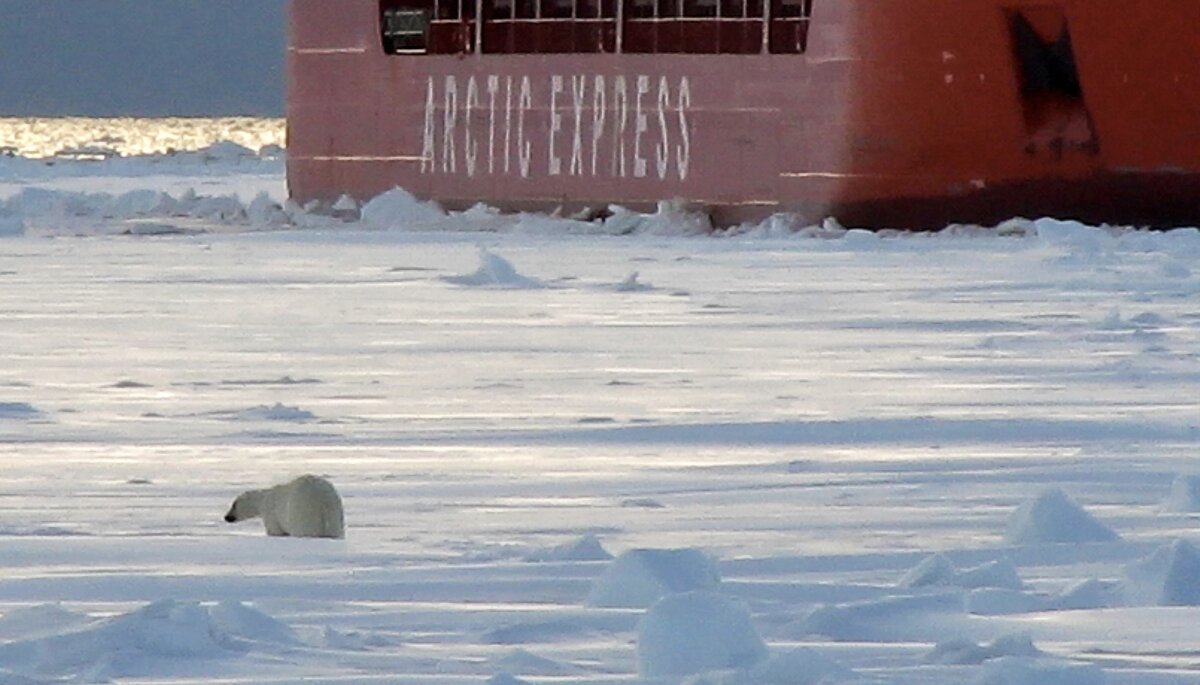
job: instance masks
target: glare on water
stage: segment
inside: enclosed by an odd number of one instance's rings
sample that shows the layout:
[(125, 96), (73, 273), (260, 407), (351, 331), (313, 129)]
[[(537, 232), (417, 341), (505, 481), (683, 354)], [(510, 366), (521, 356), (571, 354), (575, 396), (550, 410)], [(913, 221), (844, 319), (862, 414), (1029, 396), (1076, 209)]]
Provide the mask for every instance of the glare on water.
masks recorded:
[(127, 156), (199, 149), (219, 141), (231, 141), (256, 151), (267, 145), (285, 145), (285, 127), (284, 119), (240, 117), (210, 118), (67, 118), (0, 118), (0, 152), (38, 158), (67, 154), (83, 149), (108, 151), (111, 156)]

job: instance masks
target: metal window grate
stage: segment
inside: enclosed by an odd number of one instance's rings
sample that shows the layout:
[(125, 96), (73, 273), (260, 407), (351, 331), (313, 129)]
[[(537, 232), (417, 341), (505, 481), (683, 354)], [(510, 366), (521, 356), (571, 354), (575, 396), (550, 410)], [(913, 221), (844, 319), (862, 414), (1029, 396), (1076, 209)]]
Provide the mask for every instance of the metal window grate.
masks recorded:
[(380, 0), (384, 51), (393, 54), (463, 54), (580, 53), (803, 54), (807, 49), (814, 0)]

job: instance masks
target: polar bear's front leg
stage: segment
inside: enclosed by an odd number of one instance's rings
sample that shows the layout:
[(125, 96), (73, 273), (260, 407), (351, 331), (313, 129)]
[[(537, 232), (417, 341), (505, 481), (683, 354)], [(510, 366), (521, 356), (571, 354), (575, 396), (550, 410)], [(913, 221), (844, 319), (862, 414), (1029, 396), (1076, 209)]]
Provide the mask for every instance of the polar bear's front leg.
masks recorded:
[(279, 521), (276, 520), (272, 517), (264, 517), (264, 523), (268, 536), (289, 536), (289, 534), (282, 526)]

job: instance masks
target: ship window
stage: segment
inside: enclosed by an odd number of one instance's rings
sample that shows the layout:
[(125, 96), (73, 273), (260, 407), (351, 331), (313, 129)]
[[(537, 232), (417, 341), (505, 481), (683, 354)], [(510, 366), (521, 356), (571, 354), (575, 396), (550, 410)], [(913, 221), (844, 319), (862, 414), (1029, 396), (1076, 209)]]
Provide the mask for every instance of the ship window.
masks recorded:
[(654, 18), (658, 16), (657, 5), (656, 0), (631, 0), (627, 5), (626, 17), (629, 19), (643, 19)]
[(730, 18), (758, 18), (762, 16), (762, 5), (761, 0), (721, 0), (720, 16)]
[(626, 0), (623, 51), (634, 53), (657, 53), (756, 54), (762, 52), (764, 27), (763, 0)]
[(577, 4), (576, 14), (577, 18), (584, 19), (592, 19), (611, 18), (615, 17), (614, 9), (615, 7), (614, 3), (610, 0), (603, 1), (599, 0), (579, 0)]
[(537, 0), (516, 0), (516, 8), (515, 17), (522, 19), (538, 19), (539, 7)]
[(683, 16), (696, 18), (709, 17), (717, 17), (717, 12), (718, 4), (717, 0), (684, 0), (683, 6), (684, 6)]
[(381, 33), (384, 51), (389, 54), (450, 54), (472, 52), (474, 37), (475, 0), (380, 0)]
[[(379, 0), (383, 48), (388, 54), (461, 54), (479, 51), (491, 54), (537, 53), (614, 53), (619, 45), (624, 53), (702, 53), (713, 54), (804, 53), (814, 0)], [(481, 8), (482, 15), (477, 22), (477, 8)]]
[(574, 18), (575, 4), (574, 0), (542, 0), (541, 5), (541, 18), (560, 19), (567, 19)]
[(385, 11), (383, 36), (385, 53), (394, 54), (424, 53), (427, 49), (430, 20), (428, 11), (424, 9), (406, 8), (397, 8)]
[(776, 16), (783, 18), (806, 18), (810, 15), (808, 6), (812, 3), (805, 0), (781, 0), (779, 4), (779, 11)]
[(483, 0), (484, 18), (481, 51), (490, 54), (537, 53), (615, 53), (616, 35), (615, 0)]
[(813, 0), (771, 0), (771, 21), (769, 43), (769, 52), (780, 54), (796, 54), (803, 53), (807, 50), (808, 31), (812, 13)]

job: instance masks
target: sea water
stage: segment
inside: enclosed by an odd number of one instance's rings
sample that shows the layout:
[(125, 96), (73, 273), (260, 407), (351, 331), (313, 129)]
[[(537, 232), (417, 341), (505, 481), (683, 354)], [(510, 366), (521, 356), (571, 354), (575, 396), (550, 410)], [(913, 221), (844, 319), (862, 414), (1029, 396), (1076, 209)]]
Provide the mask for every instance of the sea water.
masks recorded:
[(220, 141), (231, 141), (256, 151), (267, 145), (284, 145), (286, 124), (284, 119), (243, 117), (197, 118), (97, 118), (68, 117), (64, 118), (0, 118), (0, 154), (37, 158), (90, 156), (94, 158), (164, 153), (199, 149)]

